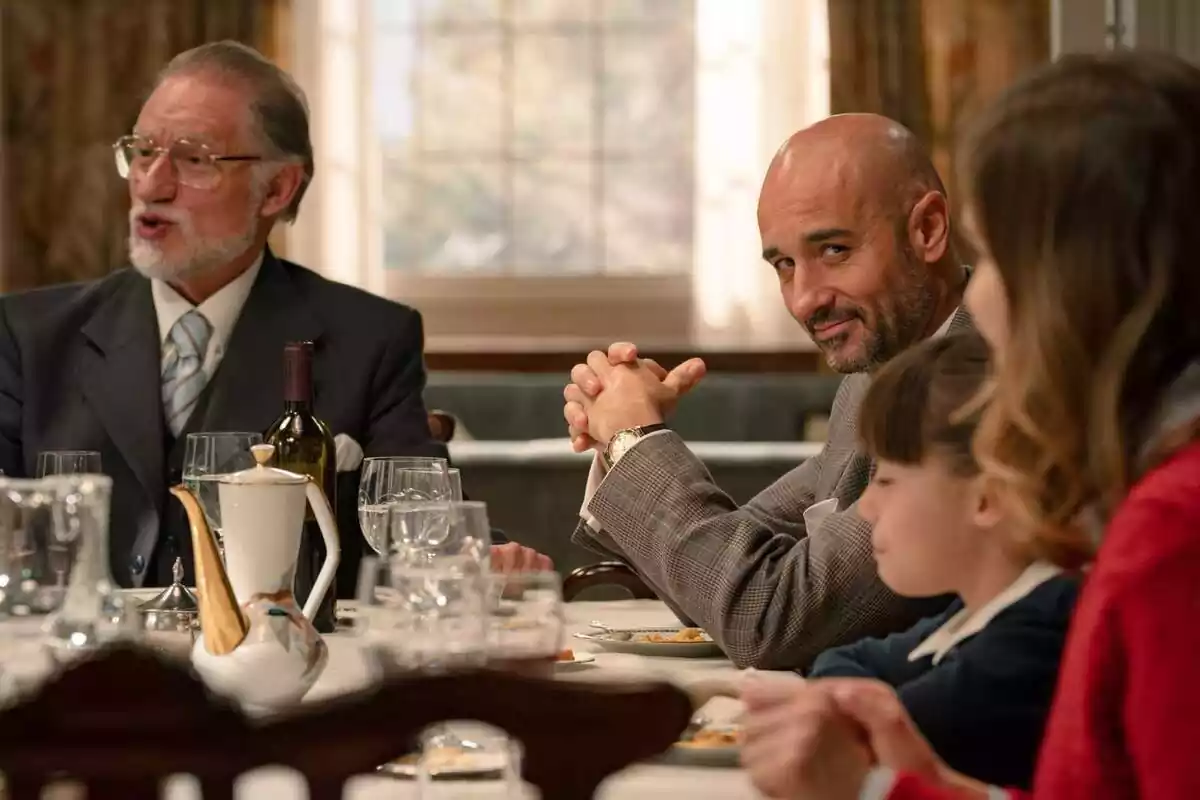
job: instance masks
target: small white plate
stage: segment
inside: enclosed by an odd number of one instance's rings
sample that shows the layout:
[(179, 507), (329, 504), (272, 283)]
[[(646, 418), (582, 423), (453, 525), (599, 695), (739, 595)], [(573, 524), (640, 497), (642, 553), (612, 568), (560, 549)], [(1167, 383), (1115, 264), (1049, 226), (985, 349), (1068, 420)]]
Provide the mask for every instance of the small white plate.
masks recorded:
[(572, 660), (559, 660), (555, 661), (555, 670), (570, 671), (595, 662), (595, 655), (589, 653), (574, 651)]
[[(663, 756), (663, 760), (675, 763), (698, 766), (719, 767), (738, 767), (740, 762), (740, 746), (736, 744), (724, 746), (699, 746), (677, 741)], [(713, 730), (737, 730), (739, 726), (733, 725), (713, 726)]]
[(613, 629), (616, 634), (631, 634), (632, 639), (615, 639), (608, 633), (600, 631), (593, 633), (576, 633), (574, 637), (592, 642), (604, 649), (613, 652), (660, 657), (683, 657), (692, 658), (719, 657), (723, 655), (718, 645), (705, 634), (703, 641), (667, 642), (638, 641), (637, 636), (655, 633), (669, 635), (677, 633), (684, 627)]
[[(464, 752), (441, 766), (430, 770), (431, 775), (441, 778), (477, 778), (500, 777), (508, 765), (506, 754), (494, 752)], [(400, 759), (386, 763), (378, 768), (379, 772), (395, 776), (414, 779), (418, 777), (418, 765), (415, 759)]]

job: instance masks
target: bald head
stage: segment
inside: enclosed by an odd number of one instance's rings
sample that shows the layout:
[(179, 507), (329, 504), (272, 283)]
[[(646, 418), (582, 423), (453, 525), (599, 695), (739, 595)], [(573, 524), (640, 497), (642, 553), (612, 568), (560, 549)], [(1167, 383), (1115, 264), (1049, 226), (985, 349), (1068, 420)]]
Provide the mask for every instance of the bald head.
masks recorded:
[(765, 259), (776, 269), (789, 310), (807, 328), (834, 368), (848, 373), (872, 368), (935, 329), (957, 304), (961, 272), (950, 246), (949, 217), (943, 184), (921, 144), (907, 128), (887, 118), (871, 114), (850, 114), (830, 117), (792, 135), (773, 157), (762, 187), (757, 211)]

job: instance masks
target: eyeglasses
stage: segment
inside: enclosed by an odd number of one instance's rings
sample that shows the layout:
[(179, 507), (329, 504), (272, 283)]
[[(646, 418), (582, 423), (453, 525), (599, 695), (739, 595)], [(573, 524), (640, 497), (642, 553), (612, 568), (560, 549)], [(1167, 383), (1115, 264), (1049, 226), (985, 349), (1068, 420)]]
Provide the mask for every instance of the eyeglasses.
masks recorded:
[(262, 161), (264, 157), (256, 155), (216, 155), (206, 145), (184, 139), (176, 140), (168, 146), (158, 146), (150, 139), (135, 135), (127, 135), (117, 140), (113, 146), (117, 170), (121, 177), (128, 180), (132, 174), (141, 177), (147, 174), (160, 156), (166, 156), (180, 183), (193, 188), (204, 189), (212, 188), (219, 183), (221, 176), (218, 162), (233, 162)]

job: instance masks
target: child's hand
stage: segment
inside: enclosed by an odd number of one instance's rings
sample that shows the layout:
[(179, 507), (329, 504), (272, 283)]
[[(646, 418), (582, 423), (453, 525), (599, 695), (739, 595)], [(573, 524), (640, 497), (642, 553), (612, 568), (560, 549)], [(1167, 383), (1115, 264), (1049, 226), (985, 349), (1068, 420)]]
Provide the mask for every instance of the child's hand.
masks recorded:
[(859, 725), (840, 712), (831, 695), (822, 689), (819, 682), (809, 683), (797, 678), (782, 681), (776, 676), (751, 675), (743, 680), (742, 699), (746, 706), (741, 760), (755, 786), (770, 798), (820, 797), (829, 800), (853, 800), (857, 798), (872, 761)]

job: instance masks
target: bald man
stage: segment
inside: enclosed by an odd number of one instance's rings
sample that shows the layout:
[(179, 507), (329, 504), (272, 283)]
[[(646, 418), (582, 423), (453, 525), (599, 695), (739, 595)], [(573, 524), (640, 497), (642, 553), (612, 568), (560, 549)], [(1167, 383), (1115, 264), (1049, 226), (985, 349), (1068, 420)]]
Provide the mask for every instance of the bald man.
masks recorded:
[(757, 214), (765, 261), (777, 276), (783, 301), (835, 370), (847, 374), (836, 394), (824, 450), (739, 507), (722, 491), (680, 437), (663, 424), (677, 401), (704, 376), (704, 362), (693, 358), (668, 373), (627, 342), (593, 353), (572, 371), (564, 412), (575, 448), (597, 451), (574, 541), (627, 564), (681, 616), (706, 629), (736, 664), (767, 669), (804, 669), (827, 647), (903, 629), (944, 607), (946, 599), (912, 600), (893, 595), (877, 577), (868, 525), (858, 517), (853, 506), (870, 481), (871, 461), (857, 450), (856, 419), (871, 370), (921, 339), (972, 325), (960, 302), (967, 274), (951, 247), (949, 212), (944, 188), (928, 157), (910, 132), (891, 120), (873, 115), (840, 115), (794, 134), (773, 158), (761, 190)]

